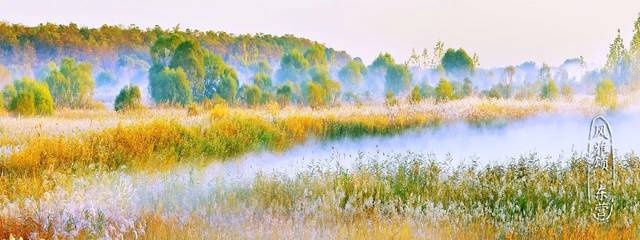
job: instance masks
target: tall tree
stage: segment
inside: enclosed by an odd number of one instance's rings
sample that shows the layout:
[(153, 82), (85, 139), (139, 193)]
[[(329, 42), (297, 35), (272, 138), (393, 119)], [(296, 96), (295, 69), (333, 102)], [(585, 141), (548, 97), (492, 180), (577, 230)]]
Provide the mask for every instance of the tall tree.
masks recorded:
[(380, 53), (377, 57), (368, 68), (369, 72), (381, 72), (383, 75), (385, 71), (386, 72), (387, 67), (392, 66), (390, 65), (395, 65), (395, 61), (392, 56), (388, 53)]
[(361, 84), (363, 80), (363, 76), (366, 74), (367, 70), (363, 63), (359, 61), (355, 60), (351, 60), (344, 66), (339, 71), (338, 75), (343, 84), (352, 87), (356, 87)]
[(235, 102), (238, 90), (239, 83), (236, 71), (225, 63), (221, 57), (209, 52), (205, 52), (204, 60), (205, 76), (205, 91), (204, 96), (207, 98), (212, 98), (216, 95), (220, 96), (228, 102), (231, 103)]
[(204, 93), (204, 75), (205, 75), (203, 59), (204, 55), (202, 49), (198, 43), (193, 41), (188, 40), (179, 44), (174, 51), (170, 64), (170, 67), (176, 69), (179, 67), (183, 69), (190, 83), (193, 100), (199, 102), (203, 100), (205, 96)]
[(506, 97), (509, 98), (511, 97), (512, 93), (513, 83), (513, 79), (516, 73), (516, 68), (513, 66), (509, 66), (504, 69), (505, 82), (507, 89), (507, 93)]
[(95, 82), (92, 75), (92, 67), (90, 64), (82, 62), (78, 64), (74, 59), (68, 58), (63, 58), (59, 67), (51, 62), (49, 72), (45, 78), (45, 80), (53, 97), (56, 106), (60, 107), (79, 108), (88, 107), (91, 105)]
[(440, 66), (444, 53), (445, 49), (444, 48), (444, 43), (441, 41), (437, 41), (437, 42), (435, 45), (433, 53), (433, 57), (431, 60), (430, 64), (432, 69), (435, 69), (439, 67), (437, 66)]
[(174, 69), (165, 66), (161, 71), (153, 68), (161, 66), (155, 65), (150, 72), (150, 80), (149, 84), (150, 94), (156, 103), (161, 103), (178, 104), (184, 106), (191, 103), (192, 99), (190, 85), (185, 73), (181, 67)]
[(385, 91), (394, 93), (395, 96), (407, 90), (409, 87), (411, 79), (411, 75), (405, 65), (395, 64), (388, 67), (385, 77)]
[(467, 77), (473, 73), (475, 69), (475, 65), (472, 58), (469, 56), (465, 50), (460, 48), (459, 50), (449, 49), (447, 50), (442, 59), (442, 65), (447, 74), (454, 77), (459, 78)]
[(610, 46), (609, 52), (607, 56), (607, 61), (605, 65), (605, 70), (616, 80), (625, 80), (628, 62), (628, 58), (627, 53), (624, 46), (624, 42), (618, 28), (617, 34), (614, 40)]
[(308, 63), (310, 67), (320, 65), (326, 65), (327, 63), (327, 58), (325, 52), (325, 48), (318, 44), (314, 44), (305, 52), (304, 56)]
[(184, 40), (182, 36), (175, 34), (170, 34), (168, 35), (159, 37), (150, 48), (150, 53), (152, 61), (152, 64), (157, 64), (161, 66), (161, 69), (169, 65), (173, 57), (174, 52), (177, 46), (183, 42)]
[(630, 45), (630, 49), (629, 53), (630, 57), (630, 77), (632, 81), (639, 82), (640, 80), (640, 13), (634, 24), (634, 33)]
[(449, 81), (446, 79), (442, 78), (439, 82), (435, 89), (436, 100), (439, 101), (445, 101), (449, 100), (453, 98), (453, 88)]
[(306, 72), (309, 67), (309, 62), (305, 58), (301, 52), (296, 49), (293, 49), (285, 54), (282, 58), (280, 62), (280, 67), (276, 73), (276, 77), (280, 82), (284, 82), (288, 80), (298, 83), (303, 82), (306, 78)]

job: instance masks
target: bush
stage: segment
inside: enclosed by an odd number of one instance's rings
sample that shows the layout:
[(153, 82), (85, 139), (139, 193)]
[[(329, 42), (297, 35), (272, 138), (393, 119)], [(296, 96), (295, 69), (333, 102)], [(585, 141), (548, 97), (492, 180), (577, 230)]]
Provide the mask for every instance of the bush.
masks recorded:
[(414, 104), (418, 103), (422, 101), (422, 96), (420, 86), (416, 85), (412, 90), (409, 98), (409, 102), (413, 104)]
[(141, 100), (141, 93), (139, 87), (134, 85), (129, 85), (124, 87), (116, 97), (114, 107), (116, 111), (140, 109), (142, 107)]
[(5, 104), (8, 108), (8, 110), (19, 115), (25, 116), (38, 115), (48, 115), (53, 113), (54, 107), (53, 99), (46, 84), (27, 78), (23, 78), (22, 80), (17, 80), (12, 84), (5, 86), (3, 93)]
[(446, 101), (452, 99), (453, 95), (453, 88), (449, 81), (445, 79), (440, 79), (440, 80), (435, 90), (436, 94), (436, 100), (439, 101)]
[(599, 105), (607, 108), (614, 109), (617, 105), (617, 95), (614, 83), (610, 80), (603, 80), (597, 85), (596, 90), (595, 102)]

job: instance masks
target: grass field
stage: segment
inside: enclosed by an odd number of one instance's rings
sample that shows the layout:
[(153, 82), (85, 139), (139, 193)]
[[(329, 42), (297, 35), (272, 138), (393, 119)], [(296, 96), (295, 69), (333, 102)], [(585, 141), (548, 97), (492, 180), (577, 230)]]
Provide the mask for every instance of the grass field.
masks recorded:
[[(577, 152), (569, 163), (542, 164), (538, 155), (524, 156), (509, 165), (486, 167), (470, 164), (450, 168), (438, 159), (413, 153), (362, 155), (356, 169), (312, 167), (294, 176), (260, 174), (250, 183), (236, 183), (228, 179), (204, 180), (202, 168), (220, 161), (229, 161), (248, 153), (266, 151), (281, 152), (311, 140), (331, 141), (336, 139), (394, 135), (411, 129), (432, 128), (462, 121), (479, 128), (494, 124), (505, 124), (539, 115), (575, 114), (588, 116), (604, 111), (587, 101), (566, 102), (499, 100), (471, 98), (442, 104), (427, 102), (386, 107), (381, 105), (347, 105), (324, 109), (269, 106), (249, 109), (217, 105), (210, 109), (199, 108), (195, 112), (184, 109), (166, 108), (150, 109), (138, 112), (118, 113), (103, 110), (61, 111), (52, 116), (20, 119), (9, 116), (1, 117), (3, 153), (0, 163), (0, 239), (12, 236), (46, 238), (123, 238), (171, 239), (322, 238), (366, 239), (371, 238), (454, 238), (458, 239), (497, 238), (636, 238), (637, 199), (640, 194), (630, 183), (616, 190), (616, 212), (610, 225), (599, 225), (591, 221), (587, 206), (581, 200), (584, 166), (582, 158)], [(637, 157), (632, 154), (619, 157), (619, 181), (635, 183), (640, 180)]]

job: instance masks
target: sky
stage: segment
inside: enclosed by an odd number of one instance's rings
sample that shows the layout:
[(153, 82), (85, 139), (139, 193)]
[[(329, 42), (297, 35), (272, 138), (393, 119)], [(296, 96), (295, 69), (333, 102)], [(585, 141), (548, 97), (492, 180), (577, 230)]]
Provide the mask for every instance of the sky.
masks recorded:
[(568, 58), (584, 56), (587, 62), (593, 65), (604, 64), (609, 45), (615, 36), (617, 29), (621, 29), (626, 45), (633, 34), (633, 23), (640, 12), (640, 0), (470, 0), (403, 0), (389, 1), (367, 0), (235, 0), (231, 1), (209, 0), (101, 0), (0, 0), (0, 21), (30, 25), (49, 22), (64, 24), (72, 22), (82, 26), (96, 27), (105, 24), (137, 25), (144, 28), (158, 25), (164, 28), (171, 28), (179, 24), (181, 28), (221, 31), (239, 34), (246, 33), (293, 34), (320, 42), (339, 50), (344, 50), (368, 63), (381, 52), (389, 52), (399, 61), (405, 61), (413, 49), (420, 50), (424, 48), (432, 49), (436, 41), (442, 40), (446, 47), (456, 48), (463, 47), (469, 52), (479, 54), (481, 67), (497, 67), (521, 63), (530, 60), (558, 65)]

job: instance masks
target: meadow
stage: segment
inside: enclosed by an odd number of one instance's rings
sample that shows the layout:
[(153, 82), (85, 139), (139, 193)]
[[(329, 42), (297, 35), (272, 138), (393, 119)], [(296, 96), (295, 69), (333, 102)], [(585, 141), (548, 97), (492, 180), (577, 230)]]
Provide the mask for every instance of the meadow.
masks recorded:
[[(274, 104), (254, 108), (232, 107), (222, 104), (192, 109), (166, 107), (119, 113), (102, 110), (62, 110), (51, 116), (25, 118), (1, 117), (4, 151), (0, 164), (0, 237), (46, 238), (135, 238), (158, 239), (191, 238), (205, 239), (254, 238), (399, 238), (460, 238), (464, 239), (537, 237), (544, 238), (615, 238), (621, 234), (632, 239), (635, 234), (637, 191), (628, 184), (617, 190), (616, 214), (610, 225), (599, 225), (591, 221), (586, 205), (581, 200), (584, 162), (578, 152), (572, 155), (569, 162), (548, 163), (540, 161), (541, 155), (522, 156), (513, 163), (495, 166), (478, 166), (471, 163), (450, 167), (441, 159), (414, 153), (363, 153), (356, 156), (357, 166), (350, 169), (333, 166), (311, 166), (291, 176), (274, 173), (260, 173), (248, 183), (208, 176), (207, 167), (236, 159), (246, 154), (260, 152), (282, 152), (309, 141), (329, 142), (344, 139), (391, 136), (416, 129), (435, 128), (459, 122), (478, 128), (503, 125), (541, 115), (573, 114), (588, 116), (605, 111), (587, 99), (567, 101), (500, 100), (479, 98), (467, 98), (445, 103), (426, 101), (418, 104), (402, 103), (391, 107), (380, 104), (338, 106), (319, 109), (296, 106), (280, 107)], [(637, 166), (637, 156), (631, 154), (620, 157), (619, 170), (622, 182), (635, 183), (640, 177), (634, 170)]]

